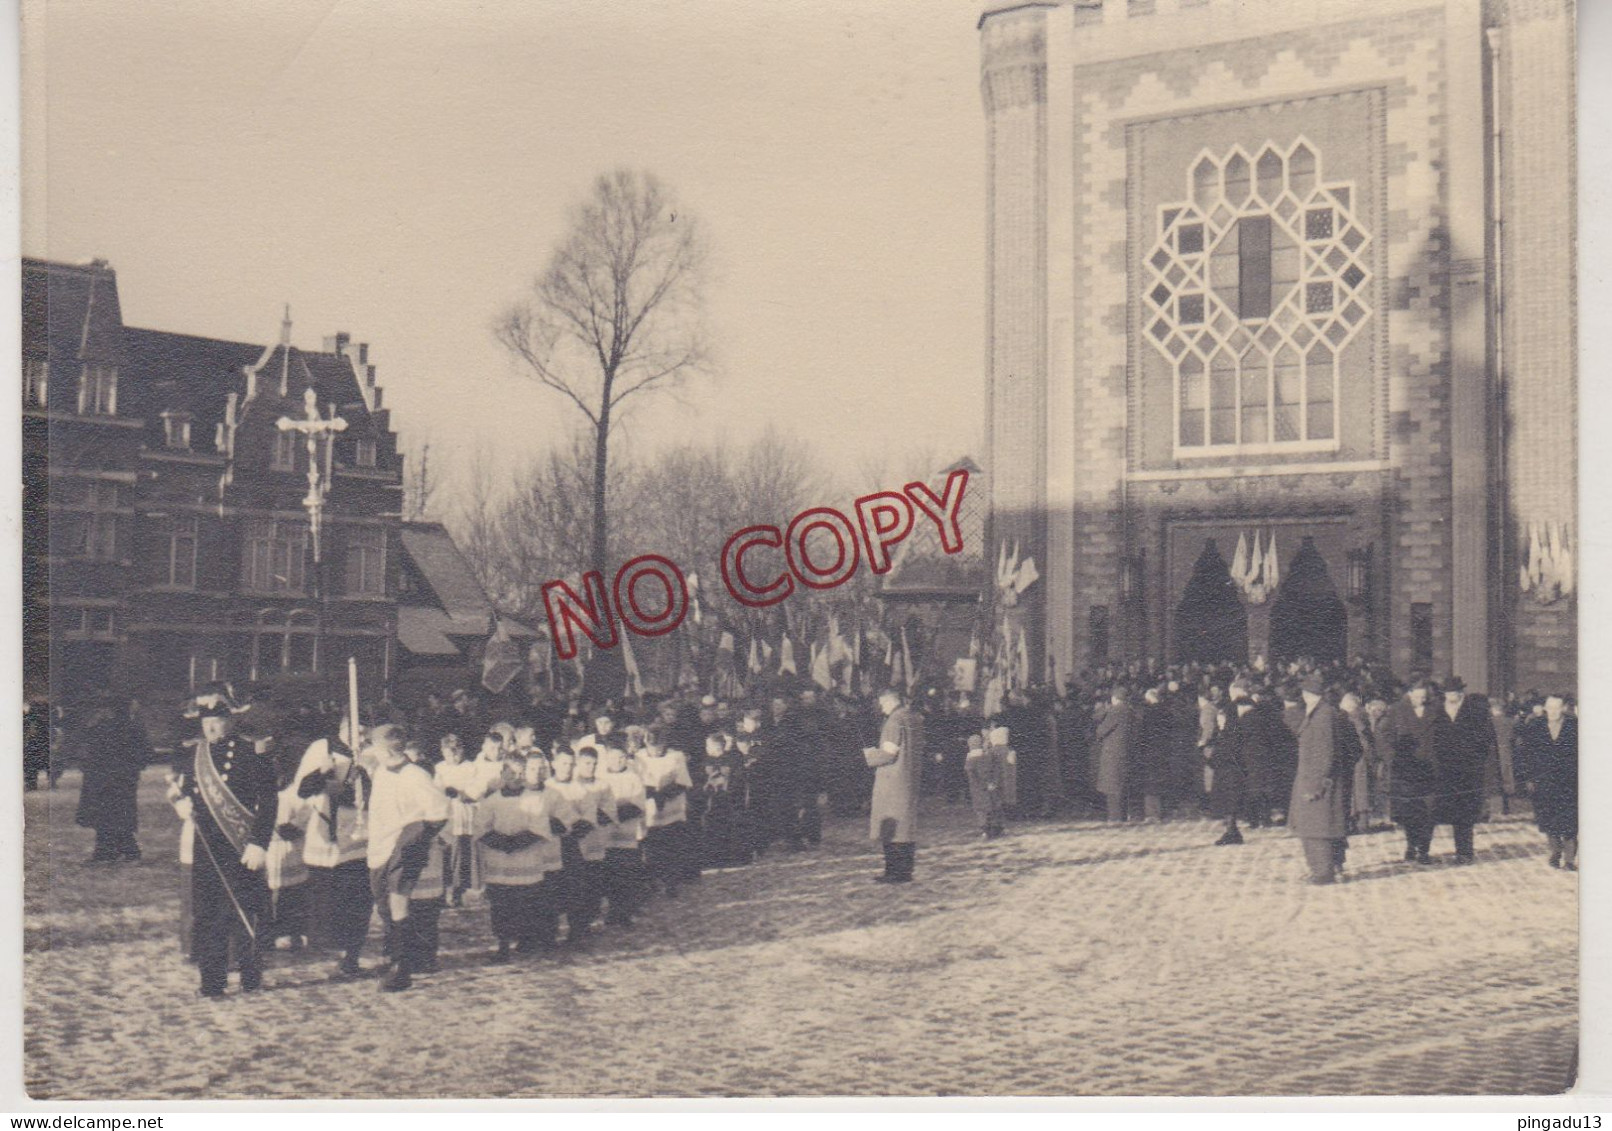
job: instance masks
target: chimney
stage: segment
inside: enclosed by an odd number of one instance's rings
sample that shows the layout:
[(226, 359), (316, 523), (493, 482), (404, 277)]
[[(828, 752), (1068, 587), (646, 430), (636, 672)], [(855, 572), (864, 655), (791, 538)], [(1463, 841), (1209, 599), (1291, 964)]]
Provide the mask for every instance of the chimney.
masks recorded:
[(361, 342), (357, 344), (357, 362), (359, 366), (363, 366), (367, 365), (368, 348), (368, 343)]

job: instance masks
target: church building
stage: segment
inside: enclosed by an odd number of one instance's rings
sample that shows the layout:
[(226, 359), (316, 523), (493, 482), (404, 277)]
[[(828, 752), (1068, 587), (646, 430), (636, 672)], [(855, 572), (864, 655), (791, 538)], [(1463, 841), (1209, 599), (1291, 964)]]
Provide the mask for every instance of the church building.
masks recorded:
[(1064, 0), (991, 5), (979, 20), (988, 184), (986, 450), (993, 542), (1035, 557), (1042, 580), (1023, 594), (1030, 652), (1048, 673), (1126, 662), (1368, 659), (1406, 675), (1461, 676), (1473, 690), (1572, 689), (1576, 678), (1575, 20), (1568, 0)]

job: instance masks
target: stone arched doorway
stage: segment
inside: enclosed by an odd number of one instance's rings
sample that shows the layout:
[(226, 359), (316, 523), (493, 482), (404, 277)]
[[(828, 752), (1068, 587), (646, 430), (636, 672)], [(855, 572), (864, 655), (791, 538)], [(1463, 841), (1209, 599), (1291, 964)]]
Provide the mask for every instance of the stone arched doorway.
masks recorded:
[(1328, 571), (1325, 561), (1317, 550), (1311, 537), (1305, 536), (1284, 575), (1280, 593), (1271, 609), (1270, 646), (1272, 658), (1278, 660), (1310, 659), (1319, 662), (1341, 661), (1345, 658), (1348, 636), (1347, 613)]
[(1226, 662), (1243, 663), (1248, 657), (1247, 615), (1226, 563), (1213, 538), (1208, 538), (1198, 557), (1181, 599), (1175, 610), (1174, 633), (1177, 662), (1217, 663)]

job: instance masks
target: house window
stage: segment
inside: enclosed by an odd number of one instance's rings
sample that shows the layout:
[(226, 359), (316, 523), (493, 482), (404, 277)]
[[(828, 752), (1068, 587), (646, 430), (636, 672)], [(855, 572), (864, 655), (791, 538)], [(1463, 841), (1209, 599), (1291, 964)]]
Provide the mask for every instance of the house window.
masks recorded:
[(107, 607), (88, 607), (75, 610), (69, 610), (65, 624), (65, 632), (71, 638), (93, 640), (110, 640), (115, 639), (117, 629), (115, 609)]
[(81, 415), (115, 415), (117, 402), (117, 369), (113, 366), (91, 363), (84, 366), (80, 382), (78, 410)]
[(307, 610), (295, 610), (285, 613), (274, 610), (262, 610), (257, 614), (255, 631), (252, 638), (251, 679), (258, 680), (283, 675), (312, 673), (318, 671), (317, 621), (313, 613)]
[(25, 359), (24, 368), (24, 388), (25, 404), (30, 407), (46, 407), (48, 399), (48, 360), (40, 358)]
[(345, 590), (349, 595), (384, 595), (386, 576), (386, 530), (380, 527), (358, 527), (349, 531), (346, 539)]
[(90, 479), (66, 482), (59, 490), (63, 492), (76, 491), (63, 505), (64, 512), (54, 524), (61, 532), (60, 550), (70, 556), (102, 561), (116, 561), (118, 549), (118, 484), (110, 481)]
[(301, 435), (293, 430), (274, 433), (274, 444), (271, 462), (271, 469), (277, 471), (294, 471), (296, 467), (296, 455)]
[(242, 556), (242, 584), (245, 589), (257, 592), (302, 592), (305, 584), (305, 562), (307, 543), (307, 528), (305, 524), (278, 520), (254, 519), (248, 521)]
[(173, 519), (169, 533), (168, 562), (168, 584), (183, 587), (194, 587), (196, 580), (197, 548), (197, 519), (193, 516)]
[(1254, 157), (1237, 147), (1222, 155), (1201, 153), (1186, 176), (1185, 198), (1160, 208), (1158, 232), (1143, 266), (1143, 333), (1173, 370), (1177, 456), (1286, 450), (1330, 451), (1337, 447), (1339, 358), (1368, 320), (1368, 233), (1353, 211), (1354, 185), (1325, 180), (1314, 146), (1301, 139), (1282, 149), (1268, 144)]
[(377, 459), (377, 449), (375, 441), (359, 439), (356, 443), (356, 466), (363, 468), (375, 468)]
[(166, 447), (170, 449), (187, 450), (191, 447), (191, 417), (189, 413), (163, 413)]

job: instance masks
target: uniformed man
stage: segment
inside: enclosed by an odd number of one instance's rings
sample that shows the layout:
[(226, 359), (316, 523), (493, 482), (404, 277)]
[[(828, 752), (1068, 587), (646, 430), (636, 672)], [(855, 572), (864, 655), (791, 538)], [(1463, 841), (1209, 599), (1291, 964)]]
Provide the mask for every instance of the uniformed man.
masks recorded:
[(179, 776), (178, 788), (190, 801), (195, 830), (195, 854), (192, 872), (192, 956), (200, 971), (200, 993), (209, 999), (225, 995), (232, 944), (239, 969), (242, 993), (261, 989), (262, 977), (258, 938), (268, 902), (263, 873), (276, 816), (276, 777), (272, 759), (252, 742), (233, 734), (235, 716), (245, 711), (225, 685), (197, 697), (186, 716), (200, 719), (201, 737), (192, 743), (193, 755)]

